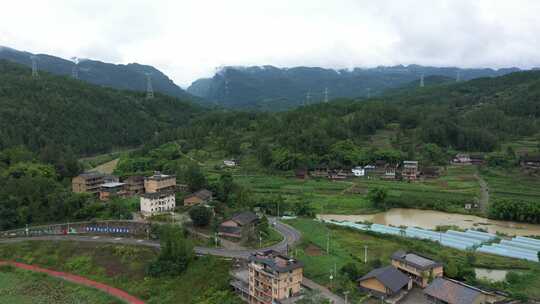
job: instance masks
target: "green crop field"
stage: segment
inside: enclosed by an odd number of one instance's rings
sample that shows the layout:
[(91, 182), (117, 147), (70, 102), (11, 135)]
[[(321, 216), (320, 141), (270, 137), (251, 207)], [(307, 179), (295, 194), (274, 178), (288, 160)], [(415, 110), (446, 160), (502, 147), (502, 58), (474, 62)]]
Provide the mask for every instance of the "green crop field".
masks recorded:
[[(416, 240), (393, 236), (382, 235), (369, 232), (363, 232), (331, 225), (326, 225), (315, 220), (298, 218), (286, 222), (304, 233), (302, 243), (293, 252), (297, 258), (305, 263), (305, 275), (319, 283), (333, 288), (335, 292), (340, 292), (339, 288), (343, 288), (343, 275), (339, 271), (346, 263), (355, 263), (358, 267), (361, 276), (373, 268), (373, 260), (380, 260), (382, 265), (389, 265), (392, 253), (400, 249), (417, 252), (428, 256), (440, 261), (466, 261), (466, 252), (444, 247), (429, 241)], [(537, 263), (491, 255), (475, 253), (474, 267), (497, 269), (523, 269), (519, 278), (515, 281), (494, 287), (506, 289), (511, 292), (519, 292), (536, 299), (540, 298), (540, 265)], [(368, 246), (368, 263), (364, 265), (364, 246)], [(330, 273), (337, 269), (337, 278), (334, 273), (333, 282), (330, 281)], [(352, 295), (358, 292), (354, 287), (349, 286)], [(328, 243), (330, 251), (328, 255), (326, 251)]]
[(540, 203), (540, 178), (537, 176), (531, 176), (527, 175), (518, 169), (505, 170), (503, 169), (486, 169), (482, 171), (482, 176), (489, 185), (490, 199), (505, 199), (518, 200), (535, 201)]
[[(196, 303), (207, 300), (214, 296), (218, 296), (222, 300), (226, 298), (229, 304), (240, 303), (239, 299), (231, 292), (228, 285), (230, 262), (225, 260), (211, 257), (200, 257), (190, 264), (187, 271), (177, 277), (150, 277), (146, 275), (146, 267), (157, 255), (156, 251), (152, 248), (107, 244), (103, 244), (96, 247), (96, 244), (61, 241), (62, 242), (48, 242), (34, 241), (29, 242), (5, 245), (0, 245), (0, 259), (9, 260), (15, 260), (48, 268), (72, 273), (122, 289), (131, 294), (144, 300), (149, 304), (158, 303), (179, 303), (179, 299), (184, 303)], [(212, 272), (212, 280), (207, 276)]]
[(19, 304), (44, 303), (51, 304), (119, 304), (123, 302), (100, 291), (90, 288), (81, 286), (59, 279), (53, 278), (44, 274), (39, 274), (4, 266), (0, 268), (0, 303)]

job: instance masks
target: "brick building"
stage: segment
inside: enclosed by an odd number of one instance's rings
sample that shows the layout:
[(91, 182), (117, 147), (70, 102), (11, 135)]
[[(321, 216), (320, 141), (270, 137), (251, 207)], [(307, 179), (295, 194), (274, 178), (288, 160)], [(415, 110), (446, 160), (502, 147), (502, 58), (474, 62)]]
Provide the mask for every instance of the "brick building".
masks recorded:
[(155, 172), (155, 174), (149, 177), (145, 177), (144, 182), (145, 193), (153, 193), (162, 191), (175, 190), (176, 186), (176, 177), (173, 175), (167, 175), (160, 172)]
[(89, 193), (94, 194), (97, 196), (101, 188), (101, 185), (105, 183), (105, 175), (97, 172), (86, 172), (77, 176), (72, 179), (72, 191), (76, 193)]

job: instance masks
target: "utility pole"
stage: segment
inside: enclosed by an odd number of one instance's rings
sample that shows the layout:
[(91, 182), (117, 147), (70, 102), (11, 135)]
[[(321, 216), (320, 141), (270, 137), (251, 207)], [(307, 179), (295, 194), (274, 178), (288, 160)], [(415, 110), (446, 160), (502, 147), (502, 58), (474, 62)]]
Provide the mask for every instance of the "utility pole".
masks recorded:
[(366, 265), (367, 263), (367, 254), (368, 246), (366, 245), (364, 246), (365, 252), (365, 258), (364, 259)]
[(330, 232), (328, 229), (327, 236), (327, 255), (329, 255), (330, 249)]
[(348, 297), (349, 291), (344, 291), (343, 293), (345, 297), (345, 304), (348, 304)]
[(152, 85), (151, 76), (151, 74), (150, 73), (146, 73), (147, 82), (146, 99), (153, 99), (154, 97), (154, 93)]
[(260, 231), (259, 232), (259, 248), (262, 248), (262, 235)]

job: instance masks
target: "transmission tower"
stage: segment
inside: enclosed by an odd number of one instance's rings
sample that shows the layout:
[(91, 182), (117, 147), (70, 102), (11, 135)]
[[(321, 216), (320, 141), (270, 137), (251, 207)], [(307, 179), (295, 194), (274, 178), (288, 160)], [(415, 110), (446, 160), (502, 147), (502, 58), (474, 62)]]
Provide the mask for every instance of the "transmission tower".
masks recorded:
[(327, 103), (328, 103), (329, 99), (328, 101), (328, 89), (326, 86), (324, 93), (324, 102)]
[(425, 86), (424, 81), (424, 74), (421, 74), (420, 83), (420, 87), (424, 87)]
[(39, 74), (38, 76), (37, 58), (37, 56), (33, 55), (31, 56), (32, 64), (32, 77), (34, 78), (38, 78)]
[(151, 73), (146, 73), (147, 83), (146, 95), (146, 99), (153, 99), (154, 97), (154, 93), (152, 85), (151, 77)]
[(308, 91), (306, 94), (306, 100), (304, 104), (305, 105), (309, 105), (310, 103), (311, 98), (311, 94), (309, 90)]
[(72, 69), (72, 76), (74, 79), (78, 79), (78, 65), (79, 61), (77, 57), (73, 57), (71, 58), (73, 61), (74, 65)]
[(456, 78), (456, 82), (460, 82), (461, 80), (460, 70), (457, 70)]
[(368, 99), (371, 98), (371, 88), (367, 88), (367, 97)]

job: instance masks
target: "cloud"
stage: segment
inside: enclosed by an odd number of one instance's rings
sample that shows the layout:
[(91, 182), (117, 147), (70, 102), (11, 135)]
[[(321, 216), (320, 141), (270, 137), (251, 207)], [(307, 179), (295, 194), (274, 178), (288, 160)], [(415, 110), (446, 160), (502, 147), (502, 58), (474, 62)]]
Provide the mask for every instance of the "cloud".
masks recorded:
[(481, 0), (439, 0), (435, 1), (413, 0), (344, 0), (326, 1), (322, 0), (272, 1), (235, 0), (225, 1), (198, 0), (168, 1), (118, 0), (114, 1), (96, 0), (92, 1), (76, 0), (38, 1), (21, 0), (4, 3), (0, 15), (0, 44), (37, 53), (48, 53), (68, 58), (74, 56), (118, 63), (136, 62), (153, 65), (166, 73), (184, 87), (197, 78), (211, 75), (216, 67), (223, 65), (258, 65), (295, 66), (302, 65), (343, 68), (414, 63), (428, 65), (474, 67), (493, 67), (516, 66), (527, 68), (540, 65), (540, 35), (540, 22), (535, 14), (540, 10), (540, 1), (530, 0), (503, 1)]

